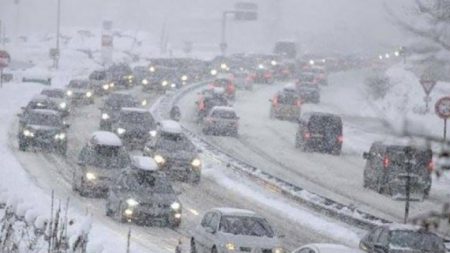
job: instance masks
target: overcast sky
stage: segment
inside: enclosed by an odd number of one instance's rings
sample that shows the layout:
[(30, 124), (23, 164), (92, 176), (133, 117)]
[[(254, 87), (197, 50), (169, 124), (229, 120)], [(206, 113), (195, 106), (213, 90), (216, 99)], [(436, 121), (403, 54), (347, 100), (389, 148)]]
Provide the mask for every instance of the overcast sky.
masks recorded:
[[(227, 35), (231, 51), (254, 51), (269, 50), (277, 39), (287, 39), (299, 41), (305, 51), (315, 52), (319, 51), (353, 53), (376, 53), (390, 47), (400, 46), (404, 37), (389, 21), (383, 7), (383, 0), (258, 0), (259, 8), (259, 20), (255, 22), (236, 22), (229, 18)], [(64, 28), (75, 27), (97, 29), (101, 27), (102, 20), (109, 19), (113, 20), (114, 28), (134, 31), (141, 30), (149, 32), (158, 38), (164, 22), (166, 21), (172, 45), (181, 45), (183, 41), (192, 41), (196, 44), (218, 44), (220, 36), (220, 23), (222, 12), (233, 8), (234, 1), (228, 0), (62, 0), (62, 33)], [(0, 18), (4, 20), (8, 30), (24, 34), (32, 32), (55, 32), (56, 0), (17, 0), (19, 4), (15, 5), (13, 0), (0, 0)]]

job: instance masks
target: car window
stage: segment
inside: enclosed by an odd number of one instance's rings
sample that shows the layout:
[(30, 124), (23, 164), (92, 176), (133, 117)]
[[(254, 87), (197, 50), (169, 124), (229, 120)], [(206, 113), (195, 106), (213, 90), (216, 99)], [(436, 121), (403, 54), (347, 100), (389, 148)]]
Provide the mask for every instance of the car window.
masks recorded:
[(206, 213), (203, 218), (201, 224), (202, 227), (208, 227), (211, 219), (212, 217), (212, 213)]
[(313, 115), (311, 117), (308, 125), (309, 131), (314, 132), (334, 134), (340, 134), (342, 130), (341, 129), (341, 123), (340, 119), (336, 117), (320, 116)]
[(431, 233), (423, 231), (396, 230), (390, 232), (390, 244), (394, 247), (409, 248), (422, 251), (420, 252), (445, 252), (445, 247), (442, 239), (435, 235)]
[(219, 214), (215, 213), (213, 213), (211, 219), (209, 223), (209, 227), (212, 229), (216, 230), (217, 229), (219, 225), (219, 221), (220, 219)]
[(187, 137), (182, 134), (181, 134), (160, 133), (160, 139), (159, 137), (155, 144), (155, 147), (164, 150), (176, 152), (180, 150), (185, 151), (189, 151), (193, 152), (195, 150), (195, 146), (192, 143)]
[(25, 119), (26, 124), (35, 125), (51, 126), (58, 127), (62, 125), (62, 123), (61, 119), (58, 115), (52, 114), (45, 114), (33, 113), (29, 113), (31, 114), (27, 114), (27, 116)]
[(383, 229), (378, 239), (378, 243), (382, 245), (388, 245), (388, 243), (389, 231), (387, 229)]
[(220, 223), (220, 228), (218, 229), (224, 233), (227, 233), (237, 235), (242, 235), (262, 237), (267, 237), (271, 238), (274, 237), (274, 233), (270, 225), (265, 219), (257, 217), (235, 216), (222, 216)]
[(307, 248), (299, 249), (301, 250), (294, 252), (297, 253), (316, 253), (313, 249), (306, 247)]

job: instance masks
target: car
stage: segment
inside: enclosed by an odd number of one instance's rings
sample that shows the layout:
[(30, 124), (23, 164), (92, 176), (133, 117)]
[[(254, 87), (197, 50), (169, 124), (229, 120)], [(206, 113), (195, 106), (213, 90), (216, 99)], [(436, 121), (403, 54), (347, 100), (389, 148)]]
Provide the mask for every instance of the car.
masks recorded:
[(113, 89), (114, 88), (111, 82), (108, 80), (106, 71), (102, 70), (96, 70), (89, 74), (89, 80), (91, 84), (92, 89), (93, 89), (95, 94), (99, 96), (103, 96), (109, 94)]
[(134, 222), (140, 224), (150, 224), (158, 223), (175, 228), (181, 224), (182, 206), (176, 194), (164, 172), (159, 170), (155, 161), (151, 157), (133, 156), (130, 168), (124, 170), (114, 181), (108, 192), (106, 200), (106, 215), (114, 218), (122, 222)]
[(253, 75), (254, 81), (256, 83), (270, 84), (274, 83), (274, 81), (273, 70), (265, 64), (261, 64), (258, 64), (257, 69), (256, 67), (253, 71)]
[(25, 112), (36, 109), (42, 109), (51, 110), (55, 111), (59, 113), (63, 116), (61, 112), (60, 113), (61, 106), (60, 108), (60, 103), (56, 102), (55, 100), (48, 97), (44, 95), (36, 95), (31, 99), (25, 107), (21, 107), (24, 113)]
[(177, 68), (161, 66), (151, 66), (150, 69), (151, 75), (147, 78), (142, 81), (142, 88), (145, 92), (149, 91), (153, 91), (162, 93), (168, 90), (178, 88), (181, 86), (181, 82), (178, 76), (178, 70)]
[(143, 80), (147, 79), (150, 75), (151, 74), (148, 67), (146, 66), (137, 66), (133, 68), (133, 74), (135, 82), (137, 85), (141, 85), (143, 84)]
[(46, 88), (41, 91), (40, 95), (41, 95), (45, 96), (51, 100), (52, 100), (58, 104), (58, 109), (57, 109), (61, 114), (64, 117), (69, 115), (71, 110), (71, 106), (68, 100), (66, 99), (65, 92), (63, 89), (51, 88)]
[(124, 93), (118, 92), (114, 92), (107, 96), (104, 101), (103, 105), (100, 109), (101, 112), (100, 127), (101, 130), (112, 130), (112, 126), (118, 121), (120, 113), (121, 108), (126, 107), (139, 107), (139, 102), (132, 95)]
[(66, 95), (72, 104), (93, 104), (94, 102), (94, 92), (89, 81), (88, 80), (74, 79), (75, 80), (71, 80), (67, 86)]
[(316, 82), (321, 85), (328, 85), (328, 77), (327, 72), (325, 67), (316, 65), (312, 65), (307, 71), (308, 73), (312, 73), (315, 77)]
[(78, 157), (78, 164), (73, 173), (72, 188), (74, 192), (78, 192), (82, 196), (105, 196), (113, 180), (119, 176), (122, 171), (130, 166), (131, 162), (129, 154), (123, 145), (122, 142), (118, 136), (111, 132), (101, 131), (96, 131), (91, 136), (86, 144), (81, 150)]
[(213, 134), (229, 135), (236, 137), (238, 136), (239, 122), (239, 118), (235, 111), (232, 107), (224, 106), (216, 106), (211, 109), (209, 113), (203, 120), (202, 132), (206, 135)]
[(298, 47), (296, 42), (294, 41), (277, 41), (274, 47), (273, 53), (279, 55), (283, 57), (295, 59), (297, 55), (297, 49)]
[(305, 245), (299, 248), (292, 251), (292, 253), (362, 253), (362, 251), (357, 249), (353, 249), (343, 245), (336, 244), (318, 243), (313, 243), (315, 244), (311, 244)]
[(242, 68), (243, 69), (238, 70), (233, 72), (235, 86), (239, 89), (248, 90), (253, 90), (254, 81), (253, 80), (254, 77), (253, 76), (249, 71)]
[(189, 182), (190, 183), (197, 184), (200, 182), (202, 166), (202, 162), (199, 156), (199, 151), (187, 137), (183, 132), (179, 123), (171, 120), (164, 120), (159, 123), (159, 127), (156, 136), (152, 138), (145, 144), (144, 151), (144, 155), (152, 157), (156, 161), (158, 165), (171, 179)]
[(287, 81), (291, 79), (296, 74), (297, 64), (293, 61), (282, 61), (273, 66), (273, 71), (274, 79), (276, 80), (283, 81)]
[(429, 195), (432, 182), (431, 176), (433, 169), (432, 150), (425, 147), (418, 147), (407, 145), (399, 145), (390, 143), (374, 142), (371, 146), (369, 152), (364, 152), (363, 157), (366, 161), (363, 184), (365, 188), (373, 189), (380, 193), (385, 193), (389, 194), (396, 199), (404, 199), (406, 195), (406, 179), (408, 166), (407, 162), (409, 156), (412, 163), (410, 173), (410, 195), (411, 199), (420, 199)]
[(270, 113), (270, 117), (273, 118), (291, 120), (296, 120), (299, 118), (301, 111), (301, 107), (302, 103), (300, 98), (296, 92), (295, 87), (288, 86), (281, 91), (276, 93), (273, 98), (269, 100), (271, 103)]
[(209, 112), (214, 106), (226, 106), (230, 105), (228, 100), (224, 94), (224, 89), (222, 88), (213, 88), (211, 89), (207, 89), (202, 91), (197, 101), (196, 100), (197, 117), (197, 121), (201, 123), (203, 119)]
[(120, 111), (119, 116), (117, 122), (113, 123), (113, 129), (121, 139), (123, 143), (127, 146), (143, 148), (144, 145), (149, 138), (156, 136), (156, 122), (149, 110), (140, 108), (136, 108), (122, 107)]
[(362, 250), (369, 253), (396, 253), (400, 252), (405, 253), (426, 252), (441, 253), (445, 253), (446, 251), (444, 240), (435, 234), (424, 229), (418, 226), (399, 224), (392, 224), (379, 226), (367, 233), (361, 240), (359, 245)]
[(298, 128), (295, 139), (295, 147), (304, 151), (314, 151), (327, 152), (336, 155), (340, 155), (342, 149), (343, 139), (343, 125), (341, 117), (335, 114), (319, 112), (308, 112), (301, 115), (298, 122)]
[(316, 85), (306, 84), (302, 84), (304, 85), (297, 86), (297, 93), (301, 99), (303, 103), (312, 103), (316, 104), (320, 103), (321, 96), (320, 93), (320, 87)]
[(25, 151), (30, 147), (35, 147), (53, 150), (63, 155), (66, 155), (67, 149), (67, 133), (66, 131), (69, 126), (63, 120), (60, 114), (56, 111), (44, 109), (31, 109), (19, 115), (19, 125), (18, 134), (19, 150)]
[(190, 246), (190, 252), (195, 253), (211, 252), (215, 253), (242, 252), (260, 252), (281, 253), (285, 252), (280, 242), (278, 237), (273, 230), (269, 222), (263, 217), (254, 212), (249, 210), (230, 208), (215, 208), (206, 212), (203, 217), (200, 224), (194, 229), (191, 235)]
[(106, 74), (107, 74), (107, 78), (110, 82), (114, 88), (115, 89), (127, 89), (132, 88), (135, 84), (134, 75), (133, 77), (133, 72), (129, 65), (122, 63), (118, 64), (114, 64), (107, 69)]
[(233, 80), (234, 80), (234, 76), (230, 74), (218, 74), (215, 79), (210, 83), (210, 87), (213, 88), (223, 88), (226, 98), (230, 100), (234, 100), (236, 96), (236, 87)]

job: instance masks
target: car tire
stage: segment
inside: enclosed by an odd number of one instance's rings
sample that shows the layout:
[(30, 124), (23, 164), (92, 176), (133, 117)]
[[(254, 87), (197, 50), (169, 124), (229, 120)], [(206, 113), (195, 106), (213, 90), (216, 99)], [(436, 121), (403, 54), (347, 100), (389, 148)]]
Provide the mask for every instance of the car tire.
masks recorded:
[(200, 183), (201, 179), (201, 175), (197, 173), (192, 172), (188, 175), (190, 175), (189, 178), (189, 182), (195, 185), (198, 185)]
[(331, 153), (331, 154), (335, 156), (339, 156), (341, 155), (341, 151), (342, 151), (340, 147), (335, 147), (335, 149), (334, 147)]
[(111, 205), (109, 201), (107, 199), (105, 206), (105, 215), (108, 217), (113, 217), (114, 215), (114, 211), (112, 210), (110, 205)]
[(19, 140), (19, 149), (20, 151), (24, 151), (25, 152), (27, 150), (28, 146), (26, 143), (26, 142)]
[(218, 252), (216, 246), (213, 246), (211, 252), (212, 253), (217, 253)]
[(190, 247), (190, 253), (197, 253), (196, 245), (195, 240), (194, 238), (191, 238)]

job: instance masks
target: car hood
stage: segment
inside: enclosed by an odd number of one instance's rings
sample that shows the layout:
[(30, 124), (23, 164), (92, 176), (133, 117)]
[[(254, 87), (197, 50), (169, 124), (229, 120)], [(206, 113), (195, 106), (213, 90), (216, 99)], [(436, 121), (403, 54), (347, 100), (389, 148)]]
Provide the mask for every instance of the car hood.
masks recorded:
[(233, 243), (238, 247), (246, 247), (264, 249), (271, 249), (282, 246), (278, 239), (277, 237), (270, 238), (268, 237), (260, 237), (252, 236), (238, 235), (223, 233), (220, 232), (216, 235), (218, 235), (220, 241), (225, 243), (229, 242)]
[(171, 193), (153, 193), (148, 191), (140, 192), (134, 191), (130, 191), (132, 192), (122, 192), (118, 195), (123, 199), (127, 200), (125, 199), (131, 198), (135, 199), (137, 202), (142, 203), (157, 203), (166, 205), (170, 206), (171, 204), (175, 202), (179, 202), (177, 198), (174, 193), (170, 194)]

